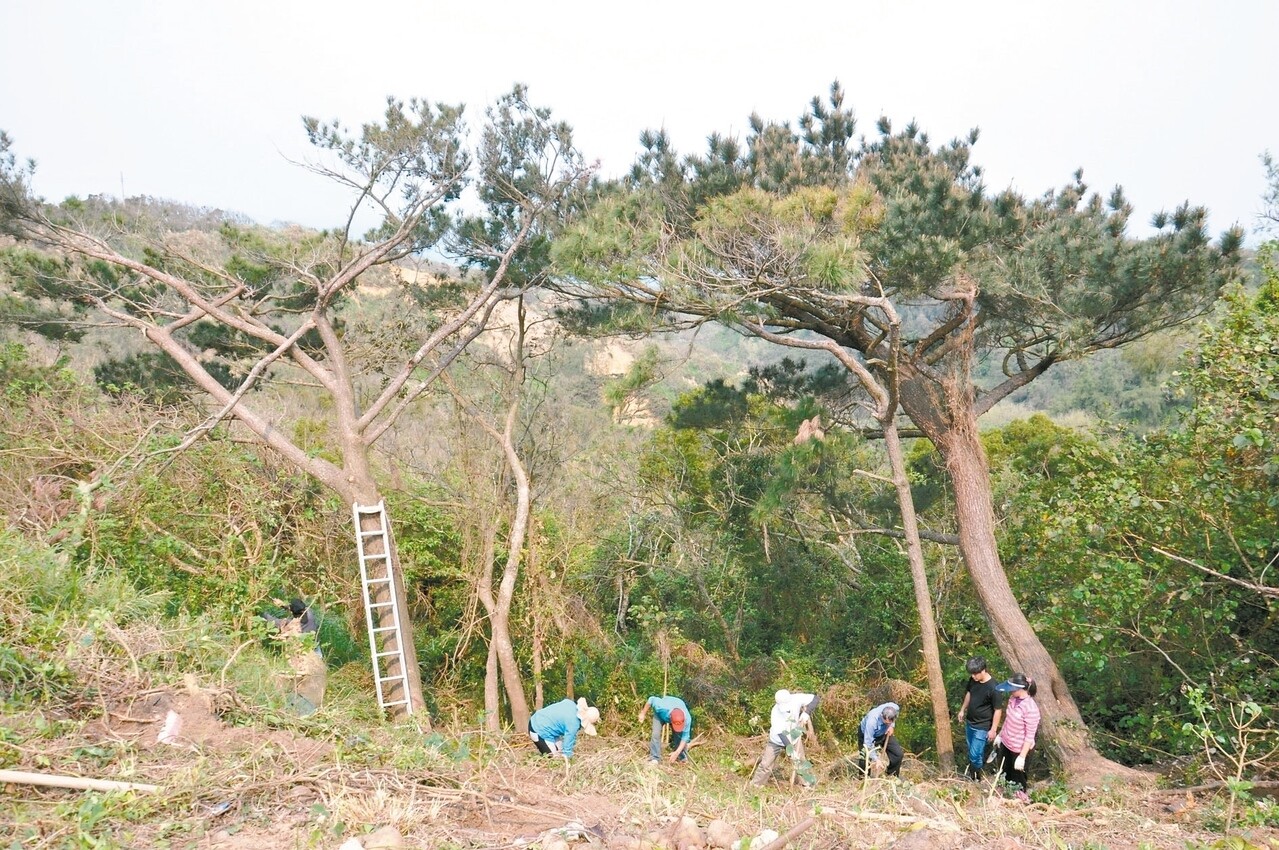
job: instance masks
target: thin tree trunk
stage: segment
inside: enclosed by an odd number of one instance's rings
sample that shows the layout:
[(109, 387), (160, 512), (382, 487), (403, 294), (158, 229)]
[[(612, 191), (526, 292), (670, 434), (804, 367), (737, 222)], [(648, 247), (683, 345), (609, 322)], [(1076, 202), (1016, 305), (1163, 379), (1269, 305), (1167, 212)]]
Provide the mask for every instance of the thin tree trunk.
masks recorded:
[(919, 615), (924, 658), (934, 719), (939, 765), (944, 772), (951, 773), (955, 769), (953, 742), (947, 698), (941, 664), (934, 614), (913, 500), (898, 432), (892, 416), (887, 416), (883, 424), (884, 436), (898, 498), (906, 540), (916, 604)]
[(500, 697), (500, 683), (499, 664), (496, 645), (492, 638), (492, 620), (496, 611), (496, 603), (492, 591), (492, 564), (496, 549), (497, 521), (493, 514), (489, 514), (483, 532), (484, 536), (478, 563), (477, 595), (490, 622), (484, 693), (487, 728), (496, 731), (500, 730), (502, 721)]
[[(537, 711), (544, 707), (543, 659), (545, 622), (543, 609), (534, 597), (530, 606), (530, 616), (532, 623), (532, 668), (534, 699), (533, 710)], [(527, 574), (530, 585), (541, 589), (542, 579), (539, 570), (540, 566), (536, 535), (530, 534), (528, 550), (528, 567)]]
[(514, 653), (513, 643), (510, 636), (509, 613), (498, 613), (491, 621), (493, 637), (492, 642), (496, 649), (503, 686), (510, 706), (512, 721), (517, 729), (526, 728), (530, 715)]
[[(485, 549), (485, 559), (481, 565), (477, 592), (489, 618), (490, 644), (497, 656), (499, 675), (510, 705), (512, 720), (518, 730), (526, 727), (530, 714), (511, 638), (509, 614), (518, 577), (523, 545), (527, 529), (531, 497), (531, 490), (522, 466), (514, 455), (514, 448), (509, 438), (509, 431), (518, 408), (516, 403), (509, 412), (507, 435), (497, 434), (507, 462), (507, 470), (513, 474), (517, 487), (517, 504), (507, 541), (507, 555), (497, 594), (493, 592), (493, 559), (496, 553), (496, 526), (491, 527)], [(475, 418), (491, 435), (496, 432), (481, 418)], [(504, 474), (497, 490), (504, 491), (506, 479)]]
[(573, 656), (569, 656), (566, 661), (565, 668), (565, 689), (566, 697), (572, 699), (576, 699), (575, 690), (575, 668)]
[(499, 681), (497, 652), (494, 644), (490, 639), (486, 663), (486, 672), (484, 686), (485, 708), (485, 725), (488, 730), (494, 732), (500, 732), (501, 728)]
[(507, 542), (507, 557), (499, 589), (495, 614), (491, 619), (493, 640), (496, 645), (504, 684), (511, 707), (512, 718), (517, 728), (522, 728), (527, 724), (530, 714), (510, 634), (510, 614), (531, 515), (531, 486), (525, 469), (514, 444), (513, 433), (520, 405), (518, 395), (509, 409), (505, 431), (500, 436), (507, 463), (516, 483), (516, 507)]

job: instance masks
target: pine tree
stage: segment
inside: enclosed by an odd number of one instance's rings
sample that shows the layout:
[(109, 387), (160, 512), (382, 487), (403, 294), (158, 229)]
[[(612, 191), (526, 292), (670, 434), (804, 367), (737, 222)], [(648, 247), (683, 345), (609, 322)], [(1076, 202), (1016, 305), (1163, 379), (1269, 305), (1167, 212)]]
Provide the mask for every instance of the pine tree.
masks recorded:
[[(855, 122), (836, 83), (825, 105), (816, 98), (799, 123), (802, 132), (752, 116), (745, 154), (710, 187), (701, 178), (703, 157), (683, 159), (664, 146), (660, 180), (652, 169), (638, 169), (630, 180), (603, 187), (590, 215), (557, 247), (563, 290), (581, 298), (583, 318), (632, 320), (647, 313), (668, 324), (716, 320), (767, 338), (832, 341), (899, 393), (900, 409), (943, 456), (955, 503), (959, 545), (999, 646), (1009, 664), (1043, 682), (1038, 696), (1051, 740), (1067, 770), (1082, 777), (1117, 768), (1097, 755), (1070, 691), (1009, 588), (997, 548), (990, 479), (976, 421), (993, 405), (1060, 362), (1117, 347), (1198, 316), (1210, 308), (1223, 284), (1237, 274), (1241, 232), (1231, 229), (1215, 245), (1206, 234), (1206, 211), (1188, 204), (1154, 219), (1155, 235), (1134, 239), (1127, 231), (1132, 208), (1118, 187), (1105, 198), (1089, 193), (1080, 172), (1063, 188), (1030, 200), (1010, 191), (990, 193), (970, 155), (978, 133), (937, 146), (913, 123), (896, 133), (886, 119), (850, 153)], [(899, 358), (889, 348), (890, 329), (868, 304), (882, 296), (903, 316)], [(1002, 380), (992, 387), (976, 385), (974, 365), (989, 357), (1000, 361)], [(636, 305), (638, 313), (599, 304)]]

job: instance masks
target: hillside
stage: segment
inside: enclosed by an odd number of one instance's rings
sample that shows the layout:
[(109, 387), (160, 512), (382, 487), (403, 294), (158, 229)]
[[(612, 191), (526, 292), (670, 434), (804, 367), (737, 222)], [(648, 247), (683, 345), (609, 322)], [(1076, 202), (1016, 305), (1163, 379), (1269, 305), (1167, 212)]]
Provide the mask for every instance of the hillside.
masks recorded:
[[(441, 167), (382, 171), (386, 134), (358, 146), (343, 128), (311, 125), (316, 142), (405, 204), (367, 234), (260, 227), (236, 217), (149, 201), (26, 199), (20, 166), (8, 160), (9, 226), (26, 241), (0, 246), (0, 504), (0, 769), (144, 783), (155, 788), (67, 793), (10, 774), (0, 836), (15, 847), (354, 846), (365, 828), (394, 826), (408, 847), (705, 847), (712, 818), (747, 839), (773, 829), (794, 847), (1277, 847), (1275, 694), (1279, 694), (1275, 389), (1279, 272), (1263, 250), (1257, 288), (1237, 287), (1239, 232), (1208, 238), (1201, 209), (1181, 212), (1148, 238), (1127, 238), (1123, 198), (1088, 200), (1081, 182), (1039, 199), (987, 195), (961, 141), (936, 149), (914, 129), (882, 131), (853, 162), (839, 86), (807, 116), (844, 140), (751, 122), (773, 161), (724, 151), (722, 169), (675, 159), (601, 190), (558, 130), (515, 120), (531, 109), (518, 86), (489, 117), (500, 126), (482, 214), (450, 217), (440, 205), (463, 190), (456, 115), (389, 103), (387, 122)], [(793, 735), (783, 690), (821, 695), (813, 766), (817, 788), (746, 786), (765, 735)], [(648, 694), (680, 695), (698, 718), (691, 766), (645, 765), (635, 714)], [(580, 697), (601, 709), (603, 735), (582, 741), (572, 764), (539, 760), (525, 737), (531, 709), (558, 703), (587, 724)], [(958, 773), (984, 770), (979, 730), (954, 713), (982, 669), (1007, 693), (1002, 775), (968, 783)], [(878, 716), (890, 759), (909, 753), (900, 781), (858, 776), (851, 763)], [(455, 248), (463, 268), (408, 262), (440, 243)], [(384, 579), (363, 576), (370, 557), (398, 568)], [(385, 507), (390, 538), (360, 512)], [(1185, 323), (1213, 309), (1213, 325), (1200, 332)], [(965, 228), (948, 208), (979, 212)], [(983, 389), (1005, 400), (987, 411)]]
[[(1279, 829), (1246, 828), (1251, 844), (1222, 844), (1203, 820), (1222, 816), (1212, 799), (1120, 785), (1072, 790), (1057, 784), (1038, 786), (1029, 805), (1004, 797), (997, 785), (938, 776), (928, 764), (909, 758), (900, 781), (860, 778), (847, 751), (830, 738), (814, 755), (819, 786), (810, 790), (788, 783), (785, 770), (764, 790), (745, 784), (762, 740), (733, 735), (712, 725), (701, 734), (690, 765), (645, 765), (643, 731), (635, 728), (631, 705), (616, 705), (606, 712), (600, 737), (583, 742), (571, 765), (538, 757), (522, 735), (497, 735), (459, 721), (427, 735), (412, 724), (385, 726), (368, 717), (363, 677), (352, 664), (335, 675), (325, 709), (303, 720), (282, 717), (229, 684), (245, 673), (245, 662), (229, 662), (222, 675), (190, 674), (178, 690), (111, 667), (109, 659), (157, 652), (157, 635), (136, 624), (106, 633), (109, 643), (80, 653), (74, 665), (91, 700), (75, 700), (41, 711), (4, 711), (3, 769), (47, 776), (73, 776), (147, 785), (147, 790), (82, 792), (9, 783), (0, 835), (9, 847), (209, 848), (243, 850), (271, 847), (540, 848), (727, 848), (710, 840), (725, 830), (730, 839), (800, 829), (788, 846), (807, 848), (999, 848), (1145, 848), (1149, 850), (1279, 846)], [(156, 741), (165, 726), (177, 735)]]

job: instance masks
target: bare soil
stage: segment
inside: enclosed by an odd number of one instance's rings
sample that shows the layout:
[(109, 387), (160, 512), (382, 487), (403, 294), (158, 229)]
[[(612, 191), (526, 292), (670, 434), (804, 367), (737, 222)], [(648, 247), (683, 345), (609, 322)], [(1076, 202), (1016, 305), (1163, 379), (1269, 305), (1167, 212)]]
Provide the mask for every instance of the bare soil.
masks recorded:
[[(926, 764), (908, 760), (900, 782), (839, 776), (835, 766), (846, 759), (830, 747), (811, 753), (820, 781), (813, 791), (789, 783), (782, 769), (763, 791), (746, 784), (760, 743), (722, 734), (695, 749), (690, 765), (647, 765), (644, 731), (582, 739), (572, 765), (539, 756), (520, 736), (496, 737), (477, 730), (457, 730), (440, 737), (384, 726), (355, 730), (323, 713), (290, 727), (239, 718), (221, 695), (190, 687), (184, 691), (159, 690), (128, 695), (77, 718), (35, 713), (0, 715), (0, 767), (157, 784), (159, 792), (98, 794), (17, 784), (0, 788), (0, 847), (34, 848), (334, 848), (379, 827), (394, 827), (408, 848), (544, 848), (560, 837), (572, 848), (702, 847), (672, 833), (681, 817), (694, 819), (701, 830), (718, 818), (747, 839), (767, 829), (782, 833), (812, 817), (814, 823), (786, 846), (797, 848), (1055, 848), (1148, 848), (1152, 850), (1248, 846), (1279, 850), (1279, 830), (1254, 826), (1230, 830), (1249, 844), (1221, 844), (1225, 797), (1165, 794), (1123, 783), (1070, 791), (1056, 785), (1031, 788), (1036, 801), (1028, 804), (1004, 796), (991, 784), (935, 776)], [(171, 711), (181, 718), (179, 734), (169, 744), (157, 741)]]

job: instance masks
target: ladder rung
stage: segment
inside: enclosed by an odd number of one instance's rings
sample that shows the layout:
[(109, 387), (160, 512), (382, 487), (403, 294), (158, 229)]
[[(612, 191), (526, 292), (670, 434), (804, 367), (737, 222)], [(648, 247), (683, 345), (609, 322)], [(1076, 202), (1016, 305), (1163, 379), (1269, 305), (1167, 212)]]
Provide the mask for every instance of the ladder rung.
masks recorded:
[(392, 580), (390, 576), (386, 577), (382, 577), (370, 578), (365, 580), (365, 584), (384, 583), (389, 582)]
[(377, 558), (385, 558), (387, 557), (386, 553), (364, 553), (362, 556), (366, 561), (370, 559)]
[(379, 602), (377, 603), (372, 603), (367, 607), (372, 608), (379, 608), (390, 607), (395, 604), (391, 602)]
[(380, 658), (395, 656), (399, 656), (402, 652), (398, 649), (375, 653), (375, 657)]
[(386, 627), (376, 627), (371, 630), (374, 633), (382, 633), (387, 632), (398, 631), (398, 627), (394, 626), (388, 626)]
[(405, 674), (396, 674), (396, 675), (384, 677), (379, 677), (378, 682), (381, 684), (385, 684), (388, 682), (402, 681), (406, 679)]
[(363, 531), (358, 532), (359, 536), (364, 537), (379, 536), (385, 533), (383, 529)]
[(386, 708), (399, 705), (408, 705), (410, 701), (406, 699), (404, 700), (399, 700), (391, 702), (387, 702), (383, 703), (383, 707)]

